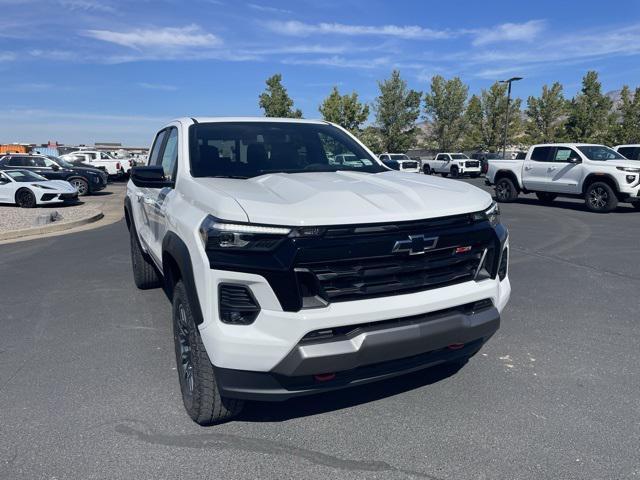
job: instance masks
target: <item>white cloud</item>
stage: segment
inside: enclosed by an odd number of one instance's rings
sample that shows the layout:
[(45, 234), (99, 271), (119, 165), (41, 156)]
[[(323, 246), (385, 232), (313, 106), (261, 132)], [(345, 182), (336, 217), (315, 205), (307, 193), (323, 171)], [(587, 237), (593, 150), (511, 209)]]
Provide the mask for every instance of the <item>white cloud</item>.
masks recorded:
[(333, 67), (342, 68), (371, 69), (389, 65), (391, 64), (391, 60), (387, 57), (381, 57), (370, 59), (351, 59), (340, 56), (331, 56), (312, 59), (299, 59), (293, 58), (285, 59), (280, 63), (291, 65), (313, 65)]
[(179, 88), (173, 85), (148, 83), (144, 82), (143, 82), (141, 82), (137, 84), (141, 88), (153, 90), (168, 91), (175, 91)]
[(271, 31), (285, 35), (294, 36), (309, 36), (315, 34), (327, 34), (352, 36), (373, 35), (395, 37), (407, 39), (437, 39), (448, 38), (452, 36), (451, 31), (441, 30), (436, 30), (415, 26), (406, 26), (388, 25), (378, 26), (356, 25), (349, 25), (337, 23), (328, 23), (310, 24), (297, 21), (271, 21), (265, 25)]
[(472, 43), (475, 46), (481, 46), (495, 43), (516, 41), (525, 42), (530, 42), (537, 38), (539, 33), (543, 31), (546, 25), (544, 21), (540, 20), (532, 20), (524, 23), (506, 23), (487, 29), (478, 30)]
[(284, 9), (252, 3), (248, 3), (247, 6), (252, 9), (259, 11), (271, 13), (291, 14), (294, 13), (290, 10)]
[(115, 9), (111, 6), (102, 2), (94, 0), (59, 0), (58, 2), (61, 6), (70, 10), (76, 10), (109, 13), (115, 12)]
[(0, 62), (7, 62), (15, 60), (17, 58), (15, 53), (11, 52), (1, 52), (0, 50)]
[(87, 30), (83, 32), (85, 36), (135, 49), (152, 48), (173, 48), (196, 47), (212, 47), (219, 46), (223, 41), (215, 35), (202, 30), (199, 26), (193, 24), (183, 27), (170, 27), (160, 28), (138, 29), (121, 32), (106, 30)]

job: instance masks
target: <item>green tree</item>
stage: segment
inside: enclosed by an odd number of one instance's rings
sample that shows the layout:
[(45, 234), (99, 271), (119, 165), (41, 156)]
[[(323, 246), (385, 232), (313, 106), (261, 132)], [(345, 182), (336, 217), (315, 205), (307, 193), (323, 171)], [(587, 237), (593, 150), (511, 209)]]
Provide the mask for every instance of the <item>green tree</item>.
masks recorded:
[(399, 71), (394, 70), (389, 79), (378, 83), (381, 94), (376, 98), (374, 107), (376, 115), (376, 127), (378, 128), (381, 141), (382, 150), (390, 152), (404, 152), (415, 144), (417, 131), (416, 122), (420, 114), (421, 93), (408, 88), (406, 81), (401, 78)]
[(432, 77), (430, 93), (425, 94), (424, 102), (425, 106), (425, 118), (432, 123), (431, 128), (430, 140), (435, 141), (440, 151), (449, 151), (457, 149), (461, 146), (461, 140), (464, 129), (464, 109), (468, 93), (468, 88), (457, 76), (450, 80), (445, 80), (440, 74)]
[(525, 131), (531, 143), (550, 143), (560, 141), (563, 136), (566, 119), (567, 103), (563, 95), (563, 87), (559, 82), (555, 82), (550, 88), (546, 84), (542, 88), (542, 92), (541, 96), (537, 98), (532, 96), (528, 97), (526, 110), (527, 120), (525, 126)]
[(573, 142), (604, 143), (612, 124), (610, 111), (612, 107), (612, 100), (602, 94), (597, 72), (589, 71), (583, 78), (581, 92), (572, 99), (569, 108), (569, 115), (566, 126), (568, 138)]
[(333, 87), (331, 94), (326, 98), (319, 107), (319, 110), (322, 115), (324, 120), (335, 123), (356, 134), (361, 130), (361, 125), (368, 119), (369, 113), (369, 106), (358, 101), (358, 94), (354, 92), (350, 94), (341, 95), (337, 87)]
[(377, 154), (382, 153), (384, 149), (380, 133), (376, 127), (372, 126), (366, 126), (363, 130), (359, 131), (356, 135), (360, 141), (366, 145), (370, 150)]
[(620, 93), (620, 104), (616, 116), (615, 124), (612, 126), (609, 140), (611, 144), (640, 143), (640, 87), (636, 88), (633, 94), (627, 85), (624, 85)]
[(289, 96), (286, 89), (282, 83), (282, 74), (276, 74), (266, 80), (266, 89), (259, 97), (259, 106), (264, 110), (265, 116), (270, 117), (295, 118), (302, 118), (302, 111), (298, 109), (293, 109), (294, 102)]
[(474, 94), (470, 98), (464, 113), (464, 121), (465, 127), (463, 137), (463, 149), (474, 150), (486, 148), (483, 142), (483, 116), (482, 103), (480, 97)]
[[(482, 90), (480, 97), (474, 95), (469, 102), (465, 117), (467, 121), (465, 136), (465, 143), (466, 147), (486, 149), (493, 151), (499, 150), (503, 146), (504, 129), (507, 105), (507, 85), (496, 82), (487, 90)], [(521, 116), (521, 101), (518, 97), (510, 101), (509, 108), (508, 141), (512, 142), (520, 136), (522, 127)], [(471, 147), (470, 142), (476, 143), (475, 147)]]

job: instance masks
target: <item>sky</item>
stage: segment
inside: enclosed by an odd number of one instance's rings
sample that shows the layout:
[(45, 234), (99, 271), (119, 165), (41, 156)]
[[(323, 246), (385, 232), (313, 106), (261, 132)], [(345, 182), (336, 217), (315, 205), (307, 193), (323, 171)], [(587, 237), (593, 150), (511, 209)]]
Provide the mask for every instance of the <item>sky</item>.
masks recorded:
[(518, 75), (525, 78), (513, 85), (514, 96), (539, 95), (542, 85), (561, 81), (569, 98), (579, 90), (582, 76), (590, 68), (599, 72), (604, 91), (640, 85), (640, 1), (534, 1), (276, 0), (0, 0), (0, 142), (46, 142), (50, 139), (65, 143), (119, 142), (131, 146), (148, 146), (155, 131), (173, 118), (184, 116), (229, 116), (262, 115), (257, 103), (267, 77), (280, 72), (287, 90), (306, 118), (319, 118), (318, 105), (335, 84), (343, 94), (356, 91), (364, 102), (372, 103), (378, 92), (378, 81), (388, 78), (393, 69), (399, 69), (411, 88), (425, 92), (433, 75), (460, 76), (474, 94), (496, 81)]

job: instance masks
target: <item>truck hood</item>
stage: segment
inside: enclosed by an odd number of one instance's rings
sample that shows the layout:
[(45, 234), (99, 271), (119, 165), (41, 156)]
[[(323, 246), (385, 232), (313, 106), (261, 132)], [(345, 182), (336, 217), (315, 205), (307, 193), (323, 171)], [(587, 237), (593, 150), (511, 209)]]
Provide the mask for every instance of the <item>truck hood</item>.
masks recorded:
[(594, 165), (608, 167), (623, 167), (636, 168), (640, 168), (640, 161), (634, 160), (622, 159), (617, 160), (595, 161), (591, 161), (591, 165)]
[(248, 179), (200, 178), (193, 179), (204, 187), (221, 191), (236, 200), (246, 213), (249, 221), (253, 223), (296, 226), (309, 225), (328, 225), (395, 222), (439, 217), (479, 211), (488, 208), (492, 201), (491, 196), (482, 190), (463, 182), (416, 174), (412, 175), (395, 171), (373, 174), (356, 172), (341, 171), (337, 172), (282, 173), (264, 175)]

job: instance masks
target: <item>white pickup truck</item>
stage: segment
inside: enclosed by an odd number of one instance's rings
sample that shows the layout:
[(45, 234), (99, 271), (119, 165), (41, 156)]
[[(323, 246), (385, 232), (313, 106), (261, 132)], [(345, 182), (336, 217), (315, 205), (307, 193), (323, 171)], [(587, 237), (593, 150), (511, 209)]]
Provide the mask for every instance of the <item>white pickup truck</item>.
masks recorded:
[(259, 118), (182, 118), (165, 125), (155, 137), (147, 166), (134, 166), (127, 188), (125, 216), (130, 233), (134, 281), (139, 288), (163, 287), (172, 301), (175, 351), (185, 410), (201, 425), (223, 421), (240, 412), (244, 400), (280, 400), (354, 386), (449, 362), (460, 365), (477, 352), (499, 327), (500, 313), (510, 297), (508, 230), (499, 222), (499, 210), (488, 193), (466, 183), (390, 170), (347, 130), (328, 122), (297, 119)]
[(113, 157), (107, 153), (99, 151), (85, 150), (80, 150), (60, 156), (62, 159), (69, 162), (74, 163), (80, 162), (95, 167), (95, 168), (104, 167), (108, 175), (114, 177), (119, 177), (129, 172), (129, 171), (132, 166), (132, 162), (129, 160), (120, 160)]
[(450, 175), (455, 178), (465, 175), (469, 175), (474, 178), (479, 176), (481, 172), (481, 161), (472, 159), (462, 153), (438, 153), (434, 159), (426, 160), (421, 161), (424, 174), (439, 173), (445, 177)]
[(486, 184), (495, 186), (496, 199), (500, 202), (510, 202), (516, 199), (519, 193), (535, 193), (540, 200), (547, 203), (559, 196), (584, 198), (587, 206), (592, 211), (605, 213), (614, 210), (620, 201), (632, 203), (636, 209), (640, 209), (640, 165), (637, 161), (629, 160), (607, 146), (590, 144), (562, 143), (564, 144), (543, 144), (531, 146), (523, 160), (489, 160)]

